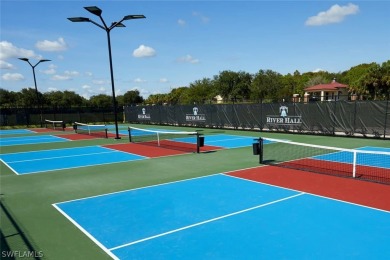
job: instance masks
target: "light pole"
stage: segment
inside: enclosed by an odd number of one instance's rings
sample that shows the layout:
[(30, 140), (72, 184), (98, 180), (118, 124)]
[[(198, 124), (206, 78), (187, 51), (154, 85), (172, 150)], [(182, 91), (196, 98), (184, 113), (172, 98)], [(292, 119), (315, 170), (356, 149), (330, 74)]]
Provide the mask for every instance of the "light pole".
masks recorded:
[(83, 7), (91, 13), (99, 17), (103, 25), (101, 25), (88, 18), (82, 17), (73, 17), (67, 19), (73, 22), (88, 22), (92, 23), (102, 29), (106, 31), (107, 35), (108, 45), (109, 56), (110, 70), (112, 90), (112, 94), (114, 113), (115, 127), (116, 131), (116, 135), (115, 139), (120, 139), (118, 128), (117, 109), (115, 93), (114, 79), (113, 70), (112, 60), (111, 47), (110, 32), (113, 28), (118, 27), (125, 27), (125, 25), (121, 23), (125, 20), (147, 18), (143, 15), (129, 15), (125, 16), (120, 20), (118, 22), (114, 22), (108, 27), (105, 22), (101, 15), (102, 14), (102, 10), (96, 6)]
[(33, 65), (31, 64), (28, 58), (19, 58), (20, 60), (25, 61), (32, 67), (33, 73), (34, 82), (36, 95), (37, 101), (37, 105), (39, 106), (40, 112), (40, 123), (41, 127), (43, 127), (42, 110), (42, 104), (40, 102), (39, 97), (36, 80), (35, 71), (35, 67), (42, 62), (47, 62), (52, 60), (44, 59), (39, 60), (35, 65)]

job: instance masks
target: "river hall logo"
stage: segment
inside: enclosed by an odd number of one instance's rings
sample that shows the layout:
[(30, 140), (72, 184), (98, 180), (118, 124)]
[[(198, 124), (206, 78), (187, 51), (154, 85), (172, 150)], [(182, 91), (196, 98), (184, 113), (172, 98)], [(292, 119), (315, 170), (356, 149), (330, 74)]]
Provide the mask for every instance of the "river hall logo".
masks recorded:
[(138, 114), (138, 119), (143, 120), (149, 120), (151, 119), (150, 114), (146, 113), (146, 108), (142, 108), (141, 110), (141, 114)]
[(267, 115), (266, 118), (266, 123), (270, 125), (298, 125), (302, 124), (302, 120), (301, 116), (288, 116), (289, 110), (287, 106), (284, 105), (279, 107), (279, 115)]
[(197, 122), (207, 121), (206, 120), (205, 114), (199, 114), (199, 108), (197, 107), (193, 107), (192, 112), (194, 113), (190, 114), (186, 114), (186, 121)]

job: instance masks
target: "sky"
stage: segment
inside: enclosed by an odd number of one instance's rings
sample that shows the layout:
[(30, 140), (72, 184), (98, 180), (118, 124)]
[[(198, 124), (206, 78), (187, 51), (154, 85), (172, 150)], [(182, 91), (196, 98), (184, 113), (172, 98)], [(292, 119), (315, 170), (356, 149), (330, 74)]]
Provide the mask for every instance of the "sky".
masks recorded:
[(115, 95), (122, 95), (131, 90), (138, 90), (145, 99), (151, 94), (168, 93), (175, 88), (186, 86), (204, 78), (212, 78), (225, 70), (242, 71), (254, 74), (261, 70), (272, 70), (285, 75), (297, 70), (301, 73), (315, 71), (341, 72), (363, 63), (381, 63), (390, 59), (390, 1), (330, 1), (326, 0), (294, 1), (244, 1), (221, 0), (198, 1), (149, 1), (101, 0), (97, 1), (15, 0), (1, 0), (0, 48), (1, 88), (10, 91), (19, 91), (25, 88), (34, 88), (33, 69), (28, 63), (17, 58), (28, 58), (33, 66), (41, 59), (50, 59), (35, 66), (35, 72), (38, 90), (43, 93), (53, 91), (73, 91), (88, 99), (92, 96), (102, 94), (112, 95), (107, 32), (90, 22), (71, 23), (67, 17), (86, 17), (102, 26), (100, 18), (83, 8), (87, 6), (96, 6), (103, 10), (102, 17), (108, 26), (127, 15), (142, 14), (147, 18), (123, 21), (124, 27), (115, 27), (110, 32)]

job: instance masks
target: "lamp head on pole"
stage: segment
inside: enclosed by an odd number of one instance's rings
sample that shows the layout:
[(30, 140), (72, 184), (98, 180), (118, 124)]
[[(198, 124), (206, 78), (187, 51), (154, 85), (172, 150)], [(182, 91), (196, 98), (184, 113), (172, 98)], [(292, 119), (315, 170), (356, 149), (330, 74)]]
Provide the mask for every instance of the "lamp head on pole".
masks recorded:
[(123, 23), (119, 22), (114, 22), (112, 23), (110, 28), (117, 27), (126, 27)]
[(73, 22), (90, 22), (90, 19), (89, 18), (81, 17), (74, 17), (70, 18), (66, 18), (69, 20)]
[(102, 13), (102, 10), (96, 6), (91, 6), (87, 7), (84, 7), (86, 10), (95, 15), (100, 17)]
[(28, 62), (34, 69), (39, 63), (43, 62), (47, 62), (52, 60), (46, 59), (42, 59), (40, 60), (33, 66), (30, 62), (28, 58), (17, 58), (23, 61), (24, 61)]
[(128, 15), (124, 17), (123, 20), (140, 19), (147, 18), (143, 15)]

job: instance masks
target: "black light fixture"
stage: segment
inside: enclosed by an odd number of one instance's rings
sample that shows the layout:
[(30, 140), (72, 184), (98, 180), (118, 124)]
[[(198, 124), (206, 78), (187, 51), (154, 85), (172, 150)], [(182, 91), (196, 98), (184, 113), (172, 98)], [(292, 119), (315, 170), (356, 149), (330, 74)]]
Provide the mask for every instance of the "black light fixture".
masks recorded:
[(143, 15), (129, 15), (125, 16), (117, 22), (113, 22), (110, 27), (107, 26), (102, 16), (101, 17), (102, 11), (99, 7), (95, 6), (83, 7), (91, 13), (99, 17), (103, 25), (99, 24), (88, 18), (82, 17), (73, 17), (67, 19), (73, 22), (90, 22), (106, 31), (107, 35), (108, 46), (109, 56), (110, 70), (112, 90), (112, 94), (114, 114), (115, 126), (116, 131), (116, 135), (115, 139), (120, 139), (118, 128), (117, 107), (115, 93), (114, 79), (113, 70), (112, 60), (111, 47), (110, 32), (113, 28), (118, 27), (125, 27), (125, 25), (121, 22), (125, 20), (147, 18)]
[(39, 97), (36, 80), (35, 71), (35, 67), (42, 62), (47, 62), (52, 60), (44, 59), (42, 59), (38, 61), (35, 65), (32, 65), (28, 58), (19, 58), (20, 60), (25, 61), (30, 65), (33, 71), (33, 75), (35, 88), (37, 103), (38, 108), (39, 106), (40, 112), (40, 124), (42, 128), (43, 126), (43, 122), (42, 109), (42, 105), (39, 99)]

